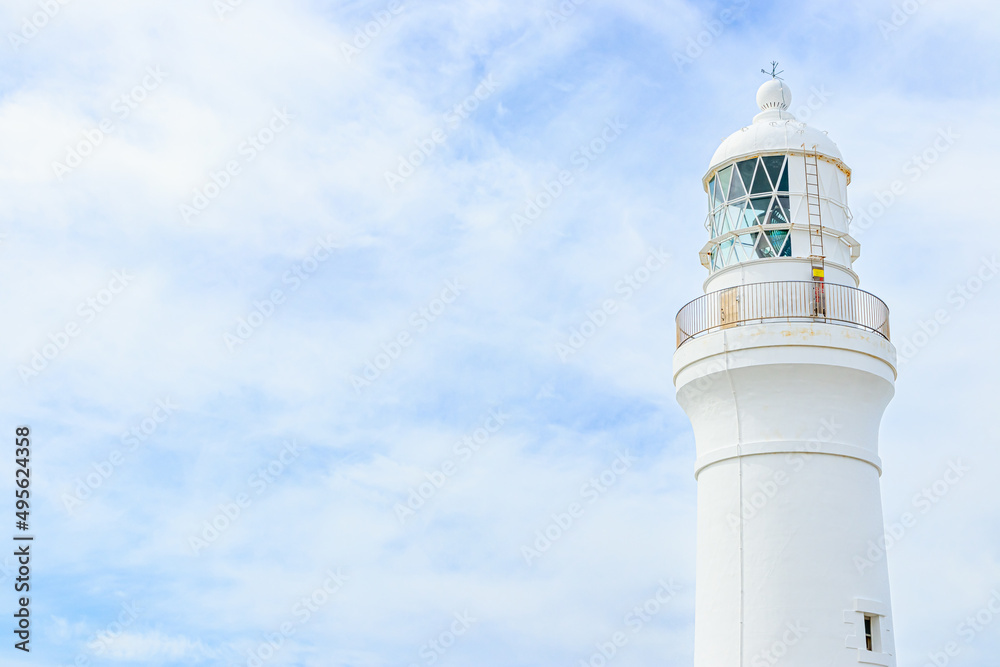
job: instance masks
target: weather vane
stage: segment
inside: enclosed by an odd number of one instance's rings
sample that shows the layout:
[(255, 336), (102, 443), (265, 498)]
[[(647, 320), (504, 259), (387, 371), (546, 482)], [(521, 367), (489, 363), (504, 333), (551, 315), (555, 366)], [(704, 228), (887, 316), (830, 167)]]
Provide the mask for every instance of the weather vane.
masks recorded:
[(761, 69), (761, 73), (768, 74), (774, 79), (781, 79), (779, 74), (783, 73), (783, 70), (777, 71), (778, 61), (771, 61), (772, 69), (769, 73), (766, 69)]

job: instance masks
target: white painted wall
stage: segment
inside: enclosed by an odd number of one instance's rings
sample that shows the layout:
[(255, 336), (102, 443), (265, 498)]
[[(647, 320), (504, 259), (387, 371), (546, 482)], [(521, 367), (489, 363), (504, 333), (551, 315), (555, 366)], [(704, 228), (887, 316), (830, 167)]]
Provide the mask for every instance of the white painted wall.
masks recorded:
[[(862, 664), (895, 665), (887, 568), (884, 558), (868, 566), (858, 566), (872, 542), (883, 535), (877, 443), (879, 421), (894, 391), (895, 349), (883, 337), (861, 330), (830, 324), (769, 324), (736, 327), (693, 339), (680, 347), (674, 356), (674, 379), (679, 402), (692, 421), (697, 445), (698, 511), (698, 553), (695, 667), (771, 665), (765, 652), (781, 652), (782, 664), (837, 667)], [(881, 612), (881, 655), (857, 650), (864, 644), (858, 609)]]
[[(807, 258), (791, 258), (773, 258), (735, 264), (710, 275), (703, 285), (706, 293), (741, 285), (774, 281), (808, 281), (812, 279), (811, 264)], [(854, 287), (858, 287), (859, 281), (856, 274), (840, 265), (826, 263), (826, 282)], [(799, 239), (793, 236), (793, 245), (797, 243), (809, 243), (807, 238)], [(808, 233), (803, 232), (803, 237)]]

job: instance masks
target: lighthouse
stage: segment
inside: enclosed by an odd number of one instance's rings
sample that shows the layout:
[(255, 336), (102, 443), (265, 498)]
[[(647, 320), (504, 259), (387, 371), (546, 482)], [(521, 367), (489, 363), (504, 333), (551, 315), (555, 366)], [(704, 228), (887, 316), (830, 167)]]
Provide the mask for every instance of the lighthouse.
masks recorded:
[(847, 191), (852, 173), (835, 143), (826, 134), (799, 121), (788, 111), (792, 97), (786, 83), (775, 75), (757, 90), (758, 111), (751, 123), (728, 136), (715, 152), (702, 182), (708, 201), (707, 238), (698, 256), (707, 273), (703, 293), (678, 311), (673, 377), (679, 403), (691, 421), (696, 442), (697, 518), (697, 558), (694, 667), (769, 667), (777, 664), (807, 667), (896, 666), (886, 553), (873, 546), (884, 543), (878, 440), (880, 419), (895, 390), (896, 352), (890, 341), (888, 309), (880, 298), (862, 289), (854, 265), (861, 247), (851, 235)]

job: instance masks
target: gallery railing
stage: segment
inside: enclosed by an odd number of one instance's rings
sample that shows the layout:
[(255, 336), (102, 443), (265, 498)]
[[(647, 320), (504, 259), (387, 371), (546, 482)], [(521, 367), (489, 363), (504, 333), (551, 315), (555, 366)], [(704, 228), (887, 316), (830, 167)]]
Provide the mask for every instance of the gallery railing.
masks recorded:
[(717, 330), (742, 325), (771, 322), (824, 322), (861, 328), (889, 339), (889, 312), (885, 302), (868, 292), (848, 286), (823, 282), (805, 281), (782, 281), (740, 285), (707, 294), (688, 303), (677, 314), (677, 346), (693, 338)]

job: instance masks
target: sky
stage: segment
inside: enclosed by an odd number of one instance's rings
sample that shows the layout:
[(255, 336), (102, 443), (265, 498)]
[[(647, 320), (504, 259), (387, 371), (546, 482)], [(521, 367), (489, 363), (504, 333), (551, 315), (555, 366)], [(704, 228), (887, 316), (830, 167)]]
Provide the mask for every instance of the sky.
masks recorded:
[[(881, 423), (882, 499), (887, 526), (901, 526), (887, 551), (899, 666), (921, 667), (950, 647), (946, 664), (985, 667), (1000, 653), (1000, 621), (987, 606), (1000, 597), (996, 330), (1000, 324), (997, 231), (990, 178), (1000, 147), (996, 125), (1000, 86), (1000, 6), (985, 1), (689, 2), (684, 0), (394, 1), (236, 0), (4, 0), (0, 5), (0, 280), (4, 325), (0, 401), (3, 429), (31, 429), (31, 654), (3, 645), (3, 665), (536, 666), (598, 664), (599, 647), (620, 631), (627, 638), (608, 665), (690, 665), (693, 647), (696, 491), (693, 434), (671, 386), (675, 312), (703, 291), (706, 200), (700, 181), (720, 140), (751, 121), (763, 69), (778, 60), (798, 118), (830, 133), (854, 174), (849, 190), (862, 286), (887, 302), (900, 363), (896, 394)], [(13, 628), (16, 566), (11, 547), (0, 560), (0, 604)], [(14, 448), (3, 466), (13, 535)]]

